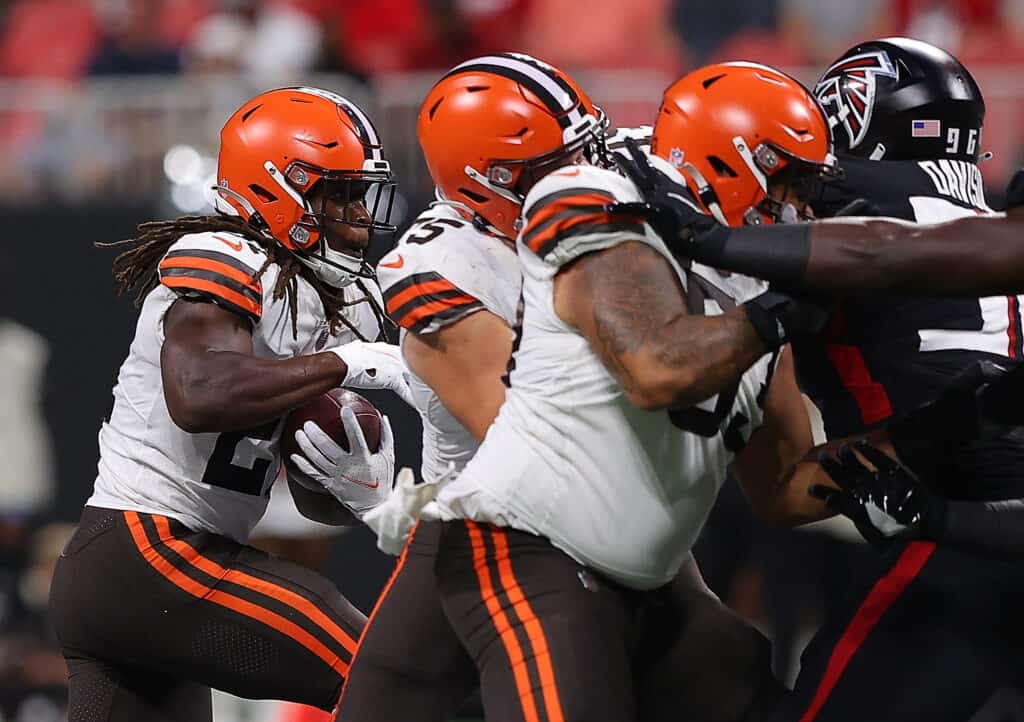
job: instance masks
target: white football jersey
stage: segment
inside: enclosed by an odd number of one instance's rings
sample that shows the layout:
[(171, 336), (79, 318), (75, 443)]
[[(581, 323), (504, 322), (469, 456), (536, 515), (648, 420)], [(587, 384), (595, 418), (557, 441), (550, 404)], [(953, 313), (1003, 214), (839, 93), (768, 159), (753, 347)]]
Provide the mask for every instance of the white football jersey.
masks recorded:
[(465, 518), (513, 527), (547, 538), (578, 561), (636, 589), (654, 588), (671, 580), (690, 551), (709, 512), (732, 459), (762, 421), (761, 401), (775, 365), (772, 356), (763, 357), (729, 390), (683, 412), (645, 411), (633, 406), (582, 335), (559, 318), (553, 304), (553, 281), (560, 268), (585, 254), (633, 241), (647, 244), (666, 257), (678, 273), (694, 312), (712, 315), (765, 289), (764, 283), (698, 266), (683, 272), (657, 235), (643, 223), (605, 213), (603, 205), (614, 200), (633, 201), (641, 199), (631, 182), (613, 172), (589, 166), (564, 168), (544, 178), (530, 191), (524, 206), (525, 226), (516, 243), (523, 276), (524, 321), (504, 406), (480, 447), (459, 478), (442, 489), (430, 514), (445, 519)]
[[(137, 324), (136, 334), (113, 391), (115, 402), (109, 421), (103, 423), (99, 436), (100, 458), (94, 492), (87, 505), (159, 514), (174, 518), (191, 529), (216, 533), (244, 542), (266, 508), (270, 488), (280, 468), (279, 439), (283, 423), (276, 420), (259, 429), (220, 433), (188, 433), (179, 428), (169, 416), (163, 391), (160, 363), (164, 315), (180, 296), (201, 297), (243, 315), (252, 323), (253, 353), (259, 358), (284, 359), (355, 341), (355, 335), (345, 326), (332, 335), (320, 299), (310, 284), (298, 277), (297, 326), (294, 335), (287, 297), (272, 298), (280, 267), (271, 262), (259, 279), (252, 278), (267, 262), (267, 253), (258, 245), (236, 234), (207, 232), (186, 235), (173, 244), (159, 265), (161, 284), (146, 296)], [(358, 303), (346, 309), (346, 318), (369, 340), (375, 340), (380, 329), (369, 303)], [(366, 295), (360, 285), (352, 284), (344, 289), (346, 299), (353, 301)], [(366, 281), (362, 284), (380, 304), (379, 288)]]
[[(418, 216), (393, 251), (386, 255), (378, 265), (377, 270), (389, 316), (402, 327), (402, 340), (409, 331), (419, 334), (429, 334), (478, 311), (486, 310), (505, 320), (511, 328), (515, 323), (521, 284), (521, 276), (515, 251), (498, 237), (477, 229), (450, 205), (439, 201)], [(451, 462), (460, 470), (479, 447), (476, 439), (450, 414), (430, 387), (412, 372), (410, 383), (423, 428), (422, 477), (433, 482), (447, 471)]]

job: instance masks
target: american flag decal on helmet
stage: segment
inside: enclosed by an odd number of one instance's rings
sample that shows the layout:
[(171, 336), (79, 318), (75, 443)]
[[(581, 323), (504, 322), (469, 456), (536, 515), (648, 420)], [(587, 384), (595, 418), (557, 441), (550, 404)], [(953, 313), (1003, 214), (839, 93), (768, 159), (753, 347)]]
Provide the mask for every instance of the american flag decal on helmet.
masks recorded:
[(834, 64), (821, 77), (815, 87), (814, 94), (828, 117), (829, 126), (834, 130), (838, 126), (842, 126), (848, 134), (850, 150), (862, 142), (870, 125), (879, 76), (897, 78), (898, 71), (885, 51), (872, 51), (846, 58)]

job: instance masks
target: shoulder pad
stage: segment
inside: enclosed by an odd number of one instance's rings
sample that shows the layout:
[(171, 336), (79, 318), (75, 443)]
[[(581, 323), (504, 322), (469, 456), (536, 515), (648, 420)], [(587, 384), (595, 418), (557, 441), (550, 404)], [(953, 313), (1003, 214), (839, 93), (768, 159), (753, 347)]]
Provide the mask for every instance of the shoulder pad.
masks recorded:
[(379, 261), (377, 272), (387, 313), (400, 326), (418, 334), (433, 332), (485, 307), (477, 296), (462, 287), (476, 284), (465, 283), (486, 272), (471, 257), (480, 250), (481, 233), (458, 214), (444, 209), (430, 209), (420, 215), (400, 240), (398, 246)]
[(173, 244), (159, 264), (160, 283), (182, 295), (205, 297), (226, 308), (242, 315), (256, 323), (262, 316), (263, 283), (256, 276), (266, 262), (267, 254), (263, 249), (239, 235), (227, 232), (205, 232), (186, 235)]
[(604, 209), (613, 202), (632, 202), (641, 200), (639, 193), (630, 181), (613, 171), (591, 166), (571, 166), (554, 172), (546, 176), (531, 189), (524, 202), (524, 226), (519, 237), (519, 243), (547, 262), (561, 265), (585, 253), (614, 245), (626, 238), (644, 237), (646, 231), (643, 223), (633, 216), (614, 216)]

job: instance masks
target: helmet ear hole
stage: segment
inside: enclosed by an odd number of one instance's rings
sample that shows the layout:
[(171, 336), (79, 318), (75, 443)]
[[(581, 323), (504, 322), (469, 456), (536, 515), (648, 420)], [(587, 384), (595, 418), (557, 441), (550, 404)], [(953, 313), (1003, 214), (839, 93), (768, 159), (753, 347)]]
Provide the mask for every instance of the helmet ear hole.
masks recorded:
[(739, 176), (727, 163), (717, 156), (708, 156), (707, 159), (709, 163), (719, 177), (735, 178)]
[(485, 196), (463, 187), (457, 189), (459, 194), (476, 203), (484, 203), (489, 199)]
[(260, 198), (263, 201), (269, 203), (275, 202), (279, 199), (274, 194), (257, 184), (250, 184), (249, 188), (253, 194)]

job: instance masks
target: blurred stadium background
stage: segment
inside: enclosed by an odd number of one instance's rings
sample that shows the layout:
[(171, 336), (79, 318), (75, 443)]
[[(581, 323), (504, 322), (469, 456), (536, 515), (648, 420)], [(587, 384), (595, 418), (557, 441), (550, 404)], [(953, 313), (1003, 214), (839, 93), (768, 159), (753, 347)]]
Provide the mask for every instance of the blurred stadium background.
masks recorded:
[[(0, 3), (0, 199), (4, 256), (0, 268), (0, 722), (49, 722), (64, 719), (64, 664), (47, 628), (44, 613), (52, 564), (93, 485), (98, 424), (111, 407), (110, 389), (133, 333), (134, 311), (126, 299), (115, 299), (109, 269), (113, 252), (95, 249), (92, 243), (127, 238), (141, 220), (204, 212), (213, 180), (219, 128), (232, 110), (257, 91), (297, 83), (321, 86), (353, 98), (376, 120), (400, 185), (399, 213), (408, 220), (430, 199), (430, 184), (416, 146), (414, 123), (420, 101), (441, 70), (483, 52), (515, 49), (533, 53), (572, 72), (618, 126), (652, 122), (662, 91), (675, 77), (704, 62), (741, 59), (776, 64), (807, 82), (854, 42), (889, 34), (918, 36), (952, 51), (973, 71), (986, 96), (988, 111), (983, 147), (995, 156), (982, 167), (994, 196), (1024, 156), (1024, 81), (1024, 0), (528, 0), (6, 0)], [(865, 551), (842, 526), (798, 532), (767, 529), (752, 520), (736, 488), (728, 486), (698, 549), (707, 579), (720, 595), (775, 636), (777, 672), (792, 679), (801, 646), (829, 611), (848, 569)], [(392, 563), (376, 551), (369, 533), (355, 529), (320, 545), (331, 576), (355, 603), (367, 612)], [(409, 412), (383, 400), (396, 422), (400, 463), (418, 466), (418, 424)], [(252, 705), (221, 699), (217, 722), (260, 722), (285, 719), (277, 705)]]

